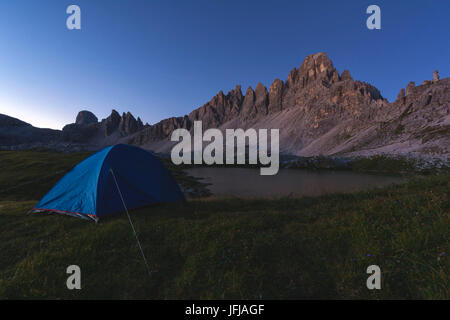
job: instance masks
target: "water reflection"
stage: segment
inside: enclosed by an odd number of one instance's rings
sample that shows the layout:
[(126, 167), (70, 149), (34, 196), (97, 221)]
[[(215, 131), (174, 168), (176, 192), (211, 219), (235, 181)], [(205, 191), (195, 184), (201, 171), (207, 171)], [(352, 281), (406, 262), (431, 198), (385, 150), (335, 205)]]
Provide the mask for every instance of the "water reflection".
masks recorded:
[(277, 175), (273, 176), (261, 176), (259, 169), (203, 167), (187, 169), (187, 173), (195, 177), (203, 178), (202, 182), (211, 183), (208, 188), (215, 196), (226, 196), (250, 198), (255, 197), (268, 197), (293, 196), (299, 197), (304, 196), (317, 196), (329, 193), (340, 192), (353, 192), (371, 189), (405, 181), (405, 178), (399, 177), (366, 174), (347, 171), (312, 171), (289, 169), (281, 169)]

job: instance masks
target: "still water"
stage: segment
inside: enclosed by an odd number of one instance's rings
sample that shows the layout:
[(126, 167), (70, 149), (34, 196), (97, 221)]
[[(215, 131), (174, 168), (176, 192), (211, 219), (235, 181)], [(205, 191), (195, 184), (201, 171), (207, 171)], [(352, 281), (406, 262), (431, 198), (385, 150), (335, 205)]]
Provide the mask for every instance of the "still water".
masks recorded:
[(199, 167), (186, 170), (189, 175), (199, 178), (204, 178), (200, 181), (211, 184), (207, 187), (214, 196), (237, 197), (241, 197), (245, 198), (295, 196), (295, 197), (308, 196), (317, 196), (329, 193), (363, 191), (396, 183), (406, 182), (406, 178), (398, 177), (366, 174), (347, 171), (312, 171), (289, 169), (281, 169), (276, 176), (260, 176), (260, 169)]

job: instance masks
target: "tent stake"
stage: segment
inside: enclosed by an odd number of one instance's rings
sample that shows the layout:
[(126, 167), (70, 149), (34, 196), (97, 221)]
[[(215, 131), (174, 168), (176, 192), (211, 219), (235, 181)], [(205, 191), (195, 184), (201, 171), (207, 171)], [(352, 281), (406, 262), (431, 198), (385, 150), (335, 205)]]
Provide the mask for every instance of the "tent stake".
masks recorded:
[(119, 186), (112, 168), (110, 168), (110, 171), (114, 179), (115, 184), (119, 193), (120, 197), (124, 207), (134, 234), (136, 239), (141, 253), (146, 266), (149, 278), (151, 278), (151, 271), (148, 264), (147, 260), (144, 253), (140, 242), (136, 232), (130, 216), (128, 210), (126, 206), (121, 192)]

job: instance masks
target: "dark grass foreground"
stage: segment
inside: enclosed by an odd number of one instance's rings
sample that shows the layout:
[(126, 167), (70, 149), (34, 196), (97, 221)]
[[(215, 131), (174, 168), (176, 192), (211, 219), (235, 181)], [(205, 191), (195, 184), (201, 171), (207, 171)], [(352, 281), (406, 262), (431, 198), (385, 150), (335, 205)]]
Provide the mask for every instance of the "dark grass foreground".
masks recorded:
[[(60, 170), (66, 170), (88, 155), (27, 152), (0, 152), (0, 298), (80, 298), (211, 299), (300, 299), (305, 298), (334, 299), (391, 299), (449, 299), (450, 180), (448, 175), (432, 176), (403, 185), (354, 194), (338, 194), (314, 198), (267, 200), (191, 200), (185, 205), (162, 205), (131, 212), (134, 222), (153, 273), (149, 279), (125, 214), (95, 224), (68, 216), (24, 215), (62, 174), (7, 191), (3, 190)], [(73, 264), (80, 265), (82, 274), (82, 289), (71, 291), (66, 288), (66, 267)], [(373, 264), (379, 265), (382, 272), (382, 289), (371, 291), (366, 288), (366, 268)], [(175, 174), (182, 183), (194, 183), (176, 170)]]

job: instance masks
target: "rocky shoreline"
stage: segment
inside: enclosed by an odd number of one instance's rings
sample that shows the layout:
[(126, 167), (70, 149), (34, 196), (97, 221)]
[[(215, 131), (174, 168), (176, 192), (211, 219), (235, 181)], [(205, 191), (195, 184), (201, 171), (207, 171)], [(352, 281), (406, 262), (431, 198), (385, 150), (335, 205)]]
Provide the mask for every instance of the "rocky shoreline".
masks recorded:
[(325, 156), (305, 157), (298, 157), (280, 160), (280, 168), (316, 170), (345, 170), (360, 171), (378, 173), (418, 174), (424, 174), (434, 172), (450, 172), (450, 159), (444, 159), (428, 157), (420, 157), (413, 155), (377, 155), (373, 156), (341, 157), (329, 157)]

